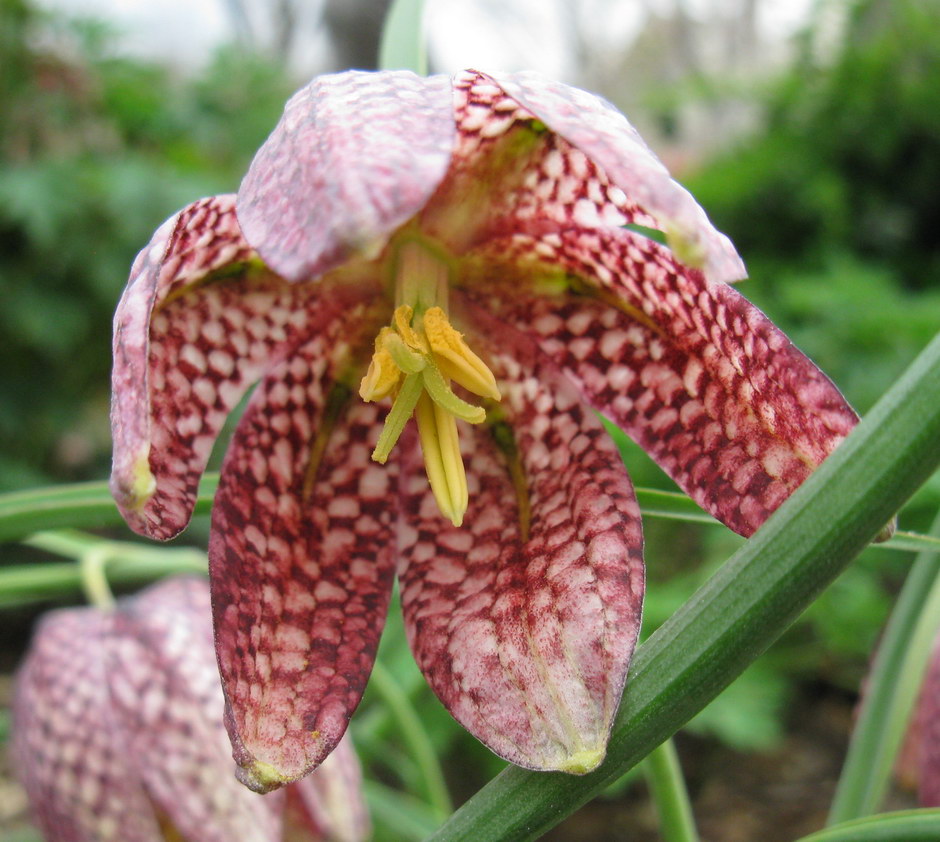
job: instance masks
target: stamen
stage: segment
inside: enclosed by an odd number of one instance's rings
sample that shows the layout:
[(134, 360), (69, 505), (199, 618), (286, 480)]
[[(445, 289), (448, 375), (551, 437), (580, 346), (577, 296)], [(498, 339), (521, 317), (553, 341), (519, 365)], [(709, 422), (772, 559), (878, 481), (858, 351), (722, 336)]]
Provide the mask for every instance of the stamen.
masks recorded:
[(463, 339), (463, 335), (453, 328), (441, 307), (432, 307), (423, 316), (423, 327), (432, 351), (438, 359), (436, 360), (443, 373), (473, 393), (499, 401), (501, 397), (493, 374), (483, 361), (472, 351)]
[(456, 418), (478, 425), (485, 420), (487, 411), (458, 397), (451, 388), (451, 379), (479, 396), (499, 400), (501, 396), (492, 372), (450, 324), (446, 311), (451, 262), (438, 246), (415, 238), (401, 242), (392, 259), (396, 304), (390, 325), (380, 329), (368, 370), (360, 386), (360, 394), (366, 402), (394, 395), (394, 400), (371, 458), (384, 464), (411, 415), (415, 415), (428, 478), (436, 500), (443, 514), (459, 527), (468, 507), (468, 487), (459, 445)]
[(460, 527), (468, 505), (468, 490), (463, 462), (460, 453), (455, 419), (423, 393), (418, 402), (415, 413), (423, 456), (430, 485), (436, 501), (443, 514), (456, 526)]
[(401, 305), (395, 309), (393, 316), (394, 326), (405, 343), (414, 350), (421, 353), (428, 353), (428, 347), (427, 343), (412, 326), (411, 323), (414, 313), (412, 307), (405, 305)]
[(386, 337), (393, 332), (389, 327), (383, 327), (375, 341), (375, 349), (369, 367), (360, 384), (359, 393), (363, 400), (367, 402), (380, 400), (391, 394), (398, 385), (401, 378), (401, 371), (386, 347)]
[(388, 415), (371, 458), (375, 461), (384, 464), (393, 447), (397, 442), (420, 397), (423, 393), (423, 383), (421, 374), (411, 374), (406, 377)]
[(421, 371), (424, 382), (424, 386), (431, 398), (446, 411), (457, 417), (474, 424), (482, 423), (485, 419), (486, 413), (482, 407), (475, 406), (461, 399), (452, 391), (436, 365), (432, 362)]
[(414, 374), (420, 372), (427, 364), (427, 358), (409, 348), (399, 335), (390, 330), (384, 341), (384, 347), (400, 370), (408, 374)]

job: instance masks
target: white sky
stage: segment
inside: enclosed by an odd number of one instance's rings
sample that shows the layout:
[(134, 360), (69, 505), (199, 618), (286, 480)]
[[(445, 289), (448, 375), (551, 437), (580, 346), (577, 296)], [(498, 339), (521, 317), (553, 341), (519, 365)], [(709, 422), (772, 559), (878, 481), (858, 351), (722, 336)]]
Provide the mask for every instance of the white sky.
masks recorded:
[[(435, 66), (448, 73), (469, 66), (493, 69), (536, 69), (561, 80), (570, 79), (575, 74), (565, 49), (565, 26), (560, 9), (572, 0), (426, 0), (427, 23)], [(232, 39), (232, 27), (223, 0), (40, 0), (44, 6), (106, 19), (122, 34), (120, 46), (131, 53), (197, 67), (216, 44)], [(645, 7), (652, 0), (580, 0), (581, 17), (592, 24), (591, 35), (603, 46), (628, 43), (643, 18)], [(804, 21), (813, 0), (773, 0), (761, 4), (761, 30), (786, 38)], [(727, 4), (728, 0), (681, 0), (692, 13), (705, 17)], [(670, 0), (657, 0), (653, 7), (663, 14)], [(297, 55), (317, 53), (318, 49), (298, 50)], [(316, 67), (297, 68), (306, 74), (317, 71)], [(499, 20), (494, 24), (494, 8)]]

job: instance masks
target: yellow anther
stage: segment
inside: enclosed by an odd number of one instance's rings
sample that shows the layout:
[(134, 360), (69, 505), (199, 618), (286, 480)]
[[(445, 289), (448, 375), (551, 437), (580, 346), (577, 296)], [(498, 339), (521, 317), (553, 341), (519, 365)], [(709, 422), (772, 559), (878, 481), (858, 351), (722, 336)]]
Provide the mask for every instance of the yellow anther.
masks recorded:
[(402, 373), (386, 347), (386, 338), (394, 332), (388, 327), (383, 327), (376, 338), (375, 343), (375, 349), (368, 369), (360, 384), (359, 393), (364, 401), (378, 401), (391, 394), (399, 384)]
[(391, 396), (394, 400), (371, 457), (374, 461), (385, 463), (413, 413), (416, 420), (428, 478), (440, 511), (456, 526), (460, 526), (468, 506), (468, 486), (458, 441), (457, 418), (476, 425), (486, 420), (486, 408), (466, 402), (451, 389), (451, 380), (480, 396), (499, 401), (500, 395), (494, 375), (482, 360), (470, 350), (462, 335), (452, 327), (445, 312), (451, 267), (440, 251), (414, 239), (403, 243), (393, 261), (396, 305), (389, 325), (380, 330), (368, 371), (361, 381), (360, 396), (368, 402)]
[(411, 322), (413, 315), (413, 309), (407, 305), (401, 305), (394, 310), (393, 317), (394, 326), (400, 336), (407, 346), (413, 350), (425, 354), (429, 351), (427, 343), (421, 335), (412, 327)]
[(455, 418), (436, 403), (424, 392), (420, 397), (415, 408), (415, 415), (427, 474), (434, 497), (442, 513), (456, 526), (461, 526), (468, 504), (468, 490), (464, 466), (460, 452)]
[(493, 374), (483, 361), (472, 351), (463, 339), (463, 335), (453, 328), (441, 307), (431, 307), (423, 315), (423, 329), (441, 372), (475, 394), (497, 400), (501, 397)]

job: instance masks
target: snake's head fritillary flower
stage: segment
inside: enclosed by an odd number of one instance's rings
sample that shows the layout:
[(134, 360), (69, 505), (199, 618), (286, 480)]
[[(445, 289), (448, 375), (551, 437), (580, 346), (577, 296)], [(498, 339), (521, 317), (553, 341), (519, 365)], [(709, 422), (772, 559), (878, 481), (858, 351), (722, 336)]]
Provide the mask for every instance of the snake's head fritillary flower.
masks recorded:
[(205, 580), (182, 578), (162, 582), (108, 611), (92, 608), (60, 610), (44, 617), (17, 677), (13, 713), (13, 753), (15, 769), (27, 792), (38, 827), (50, 842), (211, 842), (291, 840), (295, 842), (357, 842), (368, 837), (368, 819), (361, 793), (359, 763), (347, 738), (313, 775), (265, 798), (243, 788), (232, 775), (232, 760), (222, 719), (223, 699), (212, 640), (209, 589)]
[[(500, 755), (527, 768), (585, 773), (601, 762), (638, 633), (644, 584), (640, 512), (623, 464), (592, 410), (598, 410), (636, 439), (695, 500), (731, 527), (748, 536), (797, 487), (856, 423), (856, 417), (830, 382), (760, 313), (727, 284), (745, 274), (735, 250), (615, 109), (591, 94), (526, 73), (497, 75), (469, 71), (454, 77), (352, 72), (318, 78), (288, 101), (283, 118), (254, 160), (238, 194), (197, 201), (167, 222), (138, 258), (115, 319), (113, 491), (130, 525), (147, 536), (169, 539), (187, 524), (210, 449), (230, 409), (260, 380), (228, 448), (214, 507), (209, 552), (218, 653), (228, 706), (228, 723), (243, 782), (262, 791), (295, 779), (320, 763), (342, 736), (370, 672), (396, 569), (410, 644), (432, 688), (459, 722)], [(666, 246), (644, 235), (650, 228), (665, 234)]]

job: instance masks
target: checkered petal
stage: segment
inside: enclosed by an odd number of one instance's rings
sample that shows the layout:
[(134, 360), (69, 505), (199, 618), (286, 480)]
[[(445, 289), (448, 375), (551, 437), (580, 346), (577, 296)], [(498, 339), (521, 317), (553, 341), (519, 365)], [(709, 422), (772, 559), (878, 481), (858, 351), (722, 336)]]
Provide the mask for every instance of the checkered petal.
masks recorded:
[(35, 635), (32, 647), (16, 678), (12, 735), (16, 772), (27, 793), (37, 825), (47, 839), (63, 842), (159, 842), (163, 839), (150, 802), (137, 776), (129, 773), (129, 760), (122, 733), (111, 709), (104, 655), (111, 618), (91, 608), (55, 612), (44, 617)]
[(394, 563), (393, 526), (397, 513), (394, 468), (373, 464), (369, 458), (382, 425), (385, 409), (355, 400), (337, 400), (349, 387), (336, 385), (335, 376), (349, 364), (340, 344), (320, 334), (273, 369), (256, 391), (237, 429), (223, 465), (213, 513), (209, 550), (217, 650), (227, 702), (227, 722), (241, 781), (262, 792), (302, 776), (323, 760), (339, 741), (360, 698), (371, 669), (389, 598)]
[(239, 191), (238, 216), (247, 237), (268, 264), (285, 277), (295, 281), (313, 278), (336, 266), (354, 254), (377, 255), (393, 231), (416, 214), (434, 192), (448, 168), (455, 136), (450, 78), (442, 76), (420, 77), (405, 71), (374, 73), (354, 71), (318, 77), (292, 97), (278, 126), (256, 155)]
[[(750, 536), (850, 431), (858, 419), (835, 387), (761, 312), (727, 284), (709, 281), (698, 271), (688, 269), (658, 244), (627, 231), (571, 231), (544, 237), (518, 235), (505, 242), (489, 244), (488, 255), (514, 255), (515, 269), (505, 264), (502, 283), (486, 285), (482, 270), (475, 294), (488, 299), (503, 317), (533, 334), (545, 352), (570, 375), (590, 404), (630, 434), (694, 500), (737, 532)], [(574, 274), (584, 281), (583, 294), (521, 295), (520, 285), (560, 271)], [(488, 277), (501, 274), (488, 262)]]
[[(736, 281), (746, 274), (742, 261), (728, 238), (713, 228), (702, 208), (686, 190), (671, 178), (667, 170), (621, 113), (607, 101), (591, 93), (550, 80), (535, 72), (526, 71), (515, 73), (492, 73), (489, 77), (504, 93), (567, 142), (544, 163), (543, 171), (559, 171), (561, 188), (570, 194), (571, 218), (578, 227), (593, 227), (604, 222), (604, 206), (609, 203), (638, 209), (655, 221), (653, 226), (666, 232), (671, 247), (687, 264), (701, 269), (707, 278), (717, 281)], [(570, 150), (577, 150), (604, 176), (601, 180)], [(536, 196), (543, 187), (539, 178), (530, 187)], [(625, 221), (641, 224), (647, 223), (635, 213)]]
[(242, 236), (235, 217), (233, 196), (220, 196), (193, 203), (163, 225), (137, 259), (115, 317), (112, 420), (114, 444), (112, 490), (125, 518), (136, 531), (162, 540), (173, 537), (186, 526), (195, 503), (199, 478), (227, 415), (269, 364), (322, 321), (333, 318), (344, 301), (315, 296), (312, 286), (293, 287), (264, 269)]
[[(499, 407), (505, 418), (491, 430), (476, 428), (461, 431), (471, 499), (463, 528), (454, 528), (438, 513), (416, 457), (403, 467), (406, 525), (402, 528), (401, 594), (407, 632), (418, 663), (436, 693), (456, 719), (496, 753), (522, 767), (585, 773), (602, 760), (612, 717), (616, 711), (639, 628), (644, 580), (640, 513), (616, 448), (572, 387), (525, 342), (511, 340), (512, 330), (490, 331), (478, 320), (481, 335), (500, 336), (500, 350), (487, 355), (505, 397)], [(512, 473), (524, 489), (521, 499)], [(478, 336), (474, 347), (487, 347)]]
[(120, 717), (127, 765), (140, 780), (158, 811), (189, 842), (226, 842), (233, 839), (262, 842), (280, 837), (284, 805), (283, 792), (264, 800), (243, 787), (234, 777), (230, 748), (222, 722), (223, 698), (214, 656), (208, 583), (198, 578), (180, 578), (166, 581), (123, 603), (115, 614), (108, 649), (108, 676), (115, 713)]

